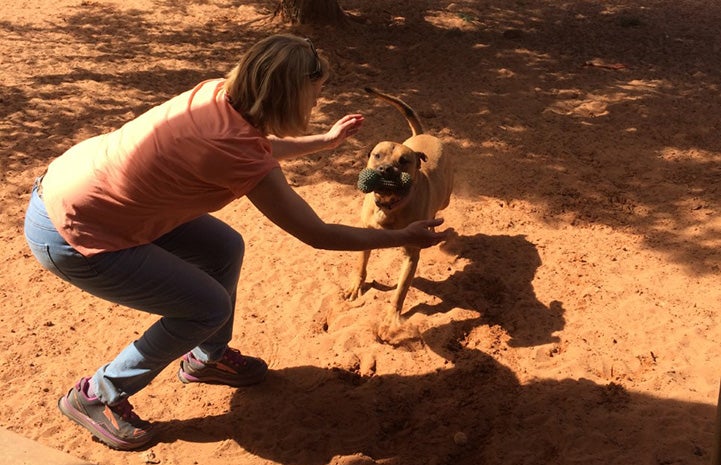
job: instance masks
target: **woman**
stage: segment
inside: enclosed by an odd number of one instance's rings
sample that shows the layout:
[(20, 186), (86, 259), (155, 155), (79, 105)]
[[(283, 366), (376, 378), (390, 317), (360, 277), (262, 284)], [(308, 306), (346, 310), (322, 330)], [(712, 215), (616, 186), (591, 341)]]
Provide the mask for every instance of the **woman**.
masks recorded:
[(128, 398), (145, 387), (171, 362), (181, 357), (178, 376), (183, 383), (197, 382), (243, 386), (262, 382), (268, 368), (265, 362), (228, 346), (232, 338), (235, 298), (245, 246), (240, 234), (210, 214), (244, 195), (273, 223), (312, 247), (333, 250), (360, 250), (402, 246), (428, 247), (444, 240), (446, 233), (433, 230), (442, 220), (418, 222), (402, 230), (374, 230), (325, 223), (287, 183), (278, 161), (337, 147), (360, 129), (364, 118), (356, 113), (343, 117), (324, 134), (305, 135), (312, 109), (328, 76), (328, 63), (319, 56), (309, 40), (290, 35), (273, 35), (252, 46), (226, 78), (206, 81), (137, 117), (115, 131), (80, 142), (52, 162), (34, 186), (25, 221), (25, 233), (28, 244), (41, 265), (73, 285), (103, 299), (161, 316), (154, 324), (91, 377), (82, 377), (59, 402), (60, 411), (112, 448), (127, 450), (140, 448), (153, 438), (152, 425), (135, 414)]

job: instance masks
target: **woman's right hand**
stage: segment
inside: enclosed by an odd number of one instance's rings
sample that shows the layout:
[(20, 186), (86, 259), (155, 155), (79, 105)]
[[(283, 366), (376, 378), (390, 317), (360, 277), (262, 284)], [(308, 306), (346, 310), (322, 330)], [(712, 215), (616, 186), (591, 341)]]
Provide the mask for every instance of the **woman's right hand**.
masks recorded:
[(402, 230), (408, 235), (408, 239), (406, 245), (412, 247), (425, 248), (433, 246), (449, 238), (453, 230), (449, 228), (443, 231), (437, 232), (434, 228), (440, 225), (445, 221), (441, 218), (436, 218), (429, 220), (421, 220), (412, 223)]

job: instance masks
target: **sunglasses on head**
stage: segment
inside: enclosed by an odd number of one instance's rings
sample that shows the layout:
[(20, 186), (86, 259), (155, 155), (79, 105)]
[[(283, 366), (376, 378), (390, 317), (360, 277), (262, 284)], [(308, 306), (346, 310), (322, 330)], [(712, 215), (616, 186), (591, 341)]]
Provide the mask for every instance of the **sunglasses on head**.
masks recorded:
[(321, 62), (316, 49), (314, 45), (310, 39), (306, 38), (306, 41), (309, 45), (314, 56), (315, 60), (315, 68), (312, 72), (307, 75), (313, 81), (318, 79), (322, 77), (323, 73)]

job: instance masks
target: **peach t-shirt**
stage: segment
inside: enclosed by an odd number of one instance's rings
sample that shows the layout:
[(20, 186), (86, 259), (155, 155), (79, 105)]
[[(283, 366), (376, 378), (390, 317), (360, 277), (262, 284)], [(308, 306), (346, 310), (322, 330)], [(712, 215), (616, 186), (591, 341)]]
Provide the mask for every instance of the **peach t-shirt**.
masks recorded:
[(270, 142), (238, 114), (227, 101), (223, 89), (223, 79), (204, 81), (194, 88), (150, 110), (113, 132), (91, 138), (76, 145), (52, 162), (43, 180), (43, 197), (50, 219), (62, 237), (81, 254), (87, 256), (149, 243), (187, 221), (220, 209), (235, 199), (245, 195), (270, 171), (280, 165), (272, 156)]

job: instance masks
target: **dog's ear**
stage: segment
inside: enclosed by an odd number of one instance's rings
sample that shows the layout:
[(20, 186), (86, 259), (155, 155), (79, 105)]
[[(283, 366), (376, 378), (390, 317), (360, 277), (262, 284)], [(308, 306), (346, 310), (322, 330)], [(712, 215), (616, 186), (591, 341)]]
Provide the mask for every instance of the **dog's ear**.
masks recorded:
[(421, 161), (426, 162), (428, 159), (426, 154), (422, 152), (416, 152), (417, 158), (418, 156), (418, 162), (419, 160), (418, 166), (420, 166), (420, 163)]

